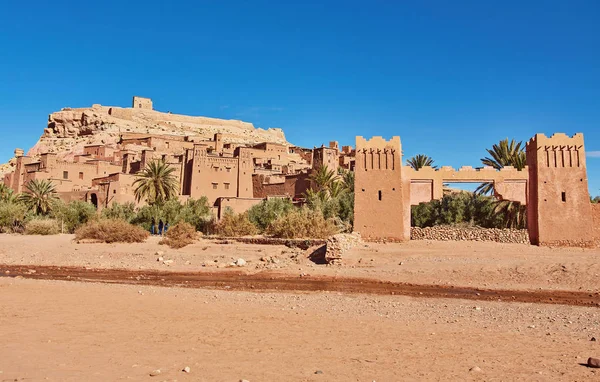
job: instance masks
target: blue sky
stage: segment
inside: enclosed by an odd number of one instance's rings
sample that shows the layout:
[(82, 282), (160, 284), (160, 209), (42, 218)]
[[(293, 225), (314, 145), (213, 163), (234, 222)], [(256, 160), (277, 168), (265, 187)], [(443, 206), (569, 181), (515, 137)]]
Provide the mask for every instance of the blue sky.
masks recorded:
[(48, 114), (65, 106), (82, 107), (94, 104), (129, 106), (132, 95), (151, 96), (158, 111), (246, 120), (260, 127), (282, 127), (292, 143), (310, 147), (334, 140), (354, 146), (354, 135), (401, 135), (405, 157), (420, 153), (431, 155), (438, 165), (479, 165), (486, 148), (506, 137), (526, 141), (537, 132), (585, 133), (588, 156), (588, 165), (591, 194), (600, 193), (600, 1), (585, 1), (360, 1), (251, 1), (104, 1), (100, 3), (32, 0), (4, 2), (0, 8), (0, 161), (9, 160), (15, 147), (31, 148), (45, 127)]

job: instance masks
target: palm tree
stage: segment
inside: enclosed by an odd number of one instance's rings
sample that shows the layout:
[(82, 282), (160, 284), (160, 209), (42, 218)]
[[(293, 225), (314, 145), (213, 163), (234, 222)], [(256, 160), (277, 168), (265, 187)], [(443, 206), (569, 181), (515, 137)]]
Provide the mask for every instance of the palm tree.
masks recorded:
[[(526, 154), (522, 142), (517, 142), (514, 140), (508, 141), (508, 137), (498, 143), (493, 145), (492, 149), (485, 150), (489, 153), (490, 157), (481, 158), (481, 161), (484, 165), (492, 167), (497, 170), (499, 170), (506, 166), (512, 166), (518, 170), (522, 170), (526, 164)], [(494, 189), (493, 183), (483, 183), (479, 186), (478, 186), (475, 192), (482, 195), (488, 195), (493, 193)]]
[(37, 214), (44, 215), (48, 214), (52, 209), (52, 204), (58, 200), (55, 185), (49, 180), (40, 180), (34, 179), (27, 183), (25, 192), (20, 197), (21, 201), (30, 208)]
[(333, 170), (329, 170), (327, 166), (321, 166), (314, 170), (309, 177), (311, 184), (311, 189), (317, 192), (324, 191), (328, 191), (332, 185), (336, 180), (336, 175)]
[(12, 189), (7, 186), (3, 183), (0, 183), (0, 201), (2, 201), (9, 202), (14, 200), (14, 194)]
[(334, 181), (331, 185), (329, 189), (329, 196), (332, 198), (337, 198), (343, 194), (348, 191), (348, 190), (345, 185), (342, 181)]
[(434, 160), (430, 157), (426, 155), (420, 154), (418, 154), (408, 159), (406, 163), (415, 170), (418, 170), (426, 166), (430, 166), (431, 167), (436, 168), (436, 166), (433, 166)]
[(496, 214), (500, 214), (503, 218), (503, 223), (506, 228), (521, 229), (526, 228), (527, 222), (527, 206), (515, 201), (503, 200), (499, 200), (494, 203), (494, 207), (492, 213)]
[(352, 193), (354, 192), (355, 178), (355, 173), (354, 171), (350, 171), (344, 170), (342, 174), (342, 180), (344, 187), (347, 191)]
[(136, 187), (134, 191), (137, 202), (144, 199), (150, 204), (161, 204), (177, 195), (179, 186), (176, 178), (173, 174), (175, 168), (171, 167), (163, 160), (157, 160), (149, 163), (143, 171), (137, 175), (137, 179), (132, 183)]

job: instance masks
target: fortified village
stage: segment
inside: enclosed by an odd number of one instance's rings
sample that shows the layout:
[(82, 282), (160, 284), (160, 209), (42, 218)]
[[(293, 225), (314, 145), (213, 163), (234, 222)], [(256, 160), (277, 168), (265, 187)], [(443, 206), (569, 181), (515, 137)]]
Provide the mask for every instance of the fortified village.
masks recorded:
[(218, 219), (227, 207), (239, 214), (268, 197), (288, 198), (300, 202), (310, 185), (309, 173), (322, 166), (337, 172), (339, 168), (355, 172), (355, 230), (366, 239), (377, 240), (405, 241), (410, 239), (410, 206), (442, 198), (444, 182), (493, 183), (496, 196), (503, 200), (513, 200), (528, 205), (528, 229), (531, 242), (537, 245), (590, 246), (594, 244), (593, 217), (599, 213), (590, 203), (588, 187), (583, 136), (579, 133), (571, 137), (558, 133), (550, 137), (539, 133), (527, 143), (527, 166), (524, 170), (462, 167), (458, 171), (450, 167), (413, 169), (403, 165), (400, 137), (387, 141), (380, 137), (356, 138), (356, 147), (341, 146), (333, 140), (328, 146), (302, 148), (290, 144), (280, 129), (257, 129), (251, 124), (239, 121), (187, 116), (154, 111), (151, 98), (133, 97), (132, 108), (125, 108), (94, 105), (90, 108), (66, 108), (49, 116), (48, 125), (38, 143), (26, 155), (22, 149), (16, 149), (14, 158), (4, 168), (4, 184), (16, 192), (22, 192), (29, 180), (48, 179), (54, 183), (62, 200), (84, 200), (101, 209), (113, 203), (135, 202), (133, 182), (150, 161), (161, 159), (176, 169), (180, 199), (207, 197)]

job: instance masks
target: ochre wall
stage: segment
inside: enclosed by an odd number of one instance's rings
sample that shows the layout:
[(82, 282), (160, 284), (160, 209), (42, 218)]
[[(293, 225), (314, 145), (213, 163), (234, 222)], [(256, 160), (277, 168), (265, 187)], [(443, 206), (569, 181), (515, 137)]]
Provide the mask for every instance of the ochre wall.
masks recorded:
[(590, 201), (587, 177), (583, 134), (576, 134), (571, 138), (561, 132), (549, 137), (539, 133), (529, 141), (526, 148), (530, 175), (529, 184), (528, 225), (531, 242), (538, 245), (589, 246), (593, 244), (592, 220), (592, 209)]
[(223, 215), (227, 208), (231, 208), (232, 211), (237, 214), (246, 212), (253, 206), (261, 203), (265, 199), (257, 198), (219, 198), (218, 204), (219, 206), (218, 218), (220, 219)]
[(362, 137), (356, 137), (355, 211), (354, 230), (367, 240), (377, 240), (382, 239), (398, 241), (405, 241), (410, 239), (410, 180), (402, 170), (402, 157), (400, 137), (394, 137), (388, 142), (381, 137), (377, 137), (367, 140)]
[(300, 197), (307, 191), (310, 185), (307, 173), (300, 173), (300, 174), (280, 176), (272, 176), (258, 175), (256, 174), (252, 177), (254, 194), (253, 194), (254, 198), (265, 198), (271, 196), (286, 196), (291, 198)]
[[(529, 177), (529, 173), (526, 166), (524, 170), (518, 170), (510, 166), (507, 166), (498, 171), (490, 167), (485, 167), (481, 169), (476, 169), (470, 166), (464, 166), (457, 170), (447, 166), (437, 169), (427, 166), (417, 170), (406, 165), (405, 169), (413, 184), (418, 183), (416, 186), (411, 186), (411, 190), (415, 190), (418, 194), (411, 197), (411, 205), (443, 198), (443, 183), (476, 183), (493, 182), (497, 196), (504, 200), (514, 200), (526, 205), (527, 199), (527, 182)], [(429, 184), (430, 193), (424, 184)], [(428, 200), (426, 195), (430, 195)]]
[(149, 98), (139, 97), (135, 96), (133, 97), (132, 108), (134, 108), (152, 110), (153, 108), (152, 104), (152, 100)]

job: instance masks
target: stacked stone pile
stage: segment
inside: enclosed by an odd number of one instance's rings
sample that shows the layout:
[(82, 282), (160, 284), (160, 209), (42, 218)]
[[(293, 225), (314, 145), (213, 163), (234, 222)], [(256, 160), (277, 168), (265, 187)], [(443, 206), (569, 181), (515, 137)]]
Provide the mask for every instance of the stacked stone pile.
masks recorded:
[(411, 240), (418, 240), (454, 241), (490, 241), (504, 243), (513, 243), (530, 244), (527, 230), (509, 229), (490, 229), (474, 227), (462, 228), (464, 227), (440, 226), (423, 228), (411, 227)]
[(342, 261), (342, 257), (343, 253), (363, 243), (361, 236), (357, 233), (348, 234), (344, 233), (340, 233), (342, 234), (337, 234), (327, 239), (326, 248), (325, 259), (326, 263), (331, 264), (340, 264)]

